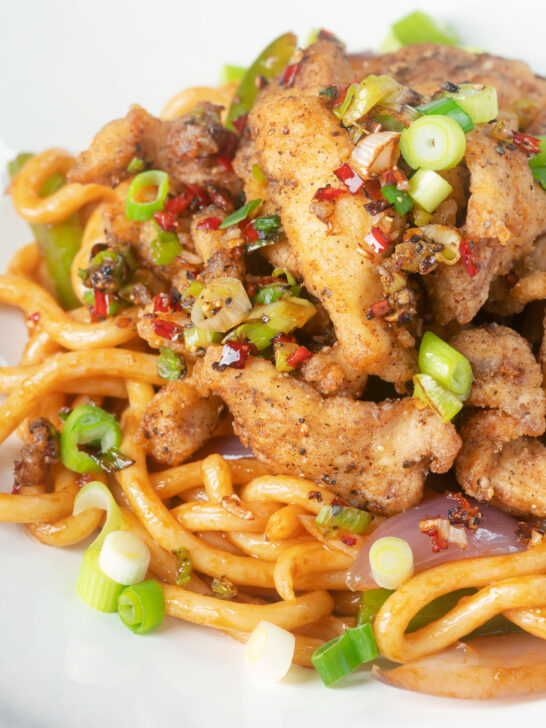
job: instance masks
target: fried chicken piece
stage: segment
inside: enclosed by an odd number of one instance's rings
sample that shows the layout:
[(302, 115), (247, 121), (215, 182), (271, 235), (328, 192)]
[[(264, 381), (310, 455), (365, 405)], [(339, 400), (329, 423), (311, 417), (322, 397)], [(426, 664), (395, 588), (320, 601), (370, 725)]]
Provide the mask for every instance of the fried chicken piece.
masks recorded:
[(469, 417), (461, 429), (463, 446), (456, 460), (456, 477), (465, 492), (481, 501), (489, 501), (498, 508), (521, 516), (530, 515), (541, 518), (546, 516), (546, 447), (538, 440), (524, 435), (525, 427), (511, 416), (497, 410), (476, 413)]
[(338, 343), (331, 347), (325, 347), (305, 362), (300, 370), (305, 381), (313, 385), (322, 396), (344, 395), (357, 399), (362, 395), (367, 381), (367, 375), (357, 372), (349, 366), (345, 360)]
[(470, 197), (468, 201), (466, 221), (463, 230), (465, 237), (474, 242), (474, 256), (479, 266), (478, 274), (470, 276), (462, 262), (452, 266), (441, 266), (423, 279), (439, 323), (444, 324), (455, 318), (459, 323), (469, 323), (487, 300), (491, 283), (494, 277), (508, 273), (514, 261), (531, 252), (536, 240), (546, 229), (546, 194), (533, 180), (525, 154), (518, 149), (512, 150), (502, 145), (491, 136), (490, 124), (468, 132), (465, 159), (470, 175)]
[(498, 57), (487, 53), (473, 54), (457, 47), (432, 44), (409, 45), (395, 52), (355, 60), (352, 65), (359, 79), (371, 74), (377, 75), (384, 74), (392, 76), (400, 83), (410, 87), (423, 94), (432, 95), (443, 82), (490, 84), (497, 89), (500, 108), (511, 110), (520, 99), (532, 99), (540, 107), (546, 106), (546, 80), (533, 72), (525, 62)]
[(186, 460), (208, 440), (223, 416), (225, 409), (220, 399), (214, 396), (203, 398), (192, 385), (182, 381), (173, 381), (167, 383), (152, 399), (146, 408), (137, 437), (139, 444), (158, 462), (172, 467)]
[(52, 424), (46, 418), (40, 417), (31, 421), (28, 426), (31, 437), (30, 442), (24, 444), (21, 449), (17, 458), (14, 463), (14, 481), (13, 492), (17, 493), (25, 486), (45, 484), (50, 470), (50, 465), (57, 461), (59, 454), (59, 448), (58, 437)]
[[(507, 316), (520, 313), (529, 303), (546, 299), (546, 235), (542, 235), (535, 243), (531, 252), (516, 262), (510, 276), (497, 277), (492, 284), (488, 301), (486, 305), (486, 309), (498, 315)], [(515, 281), (511, 279), (513, 274)]]
[(354, 146), (349, 135), (319, 97), (320, 89), (334, 82), (344, 87), (351, 79), (351, 70), (340, 45), (329, 41), (320, 41), (305, 51), (293, 88), (285, 88), (271, 82), (260, 95), (249, 116), (249, 126), (259, 164), (268, 181), (271, 200), (279, 210), (286, 235), (298, 261), (298, 269), (308, 290), (322, 302), (331, 317), (345, 360), (357, 371), (377, 374), (390, 382), (407, 381), (415, 368), (415, 352), (403, 348), (391, 333), (386, 322), (380, 319), (367, 320), (366, 313), (371, 305), (384, 296), (376, 262), (360, 254), (357, 248), (371, 228), (371, 218), (365, 208), (366, 198), (361, 195), (346, 195), (334, 202), (335, 210), (331, 227), (320, 220), (310, 209), (317, 189), (329, 185), (336, 187), (342, 186), (333, 171), (348, 160)]
[(378, 404), (353, 400), (347, 397), (322, 398), (311, 386), (288, 375), (277, 372), (271, 363), (251, 356), (243, 370), (219, 367), (222, 348), (210, 346), (205, 357), (196, 368), (198, 383), (224, 399), (234, 419), (234, 429), (243, 441), (249, 444), (257, 458), (273, 466), (275, 471), (304, 477), (325, 483), (350, 503), (387, 515), (396, 513), (415, 505), (421, 498), (424, 481), (428, 471), (445, 472), (450, 468), (460, 446), (460, 439), (451, 423), (445, 424), (429, 409), (420, 410), (412, 398)]
[(126, 168), (134, 157), (142, 158), (154, 167), (168, 172), (173, 187), (185, 182), (201, 184), (216, 183), (229, 188), (233, 192), (240, 191), (241, 185), (234, 173), (226, 171), (225, 167), (218, 163), (218, 154), (229, 147), (233, 150), (237, 143), (236, 136), (221, 124), (220, 115), (221, 108), (204, 101), (197, 109), (174, 120), (163, 121), (151, 115), (138, 105), (132, 106), (126, 117), (110, 122), (94, 138), (88, 150), (81, 153), (67, 176), (69, 181), (83, 183), (96, 182), (114, 187), (129, 176)]
[(527, 341), (521, 336), (510, 328), (492, 323), (478, 328), (464, 330), (453, 337), (449, 343), (469, 360), (474, 374), (474, 381), (470, 395), (464, 405), (501, 410), (519, 422), (525, 435), (541, 436), (546, 427), (546, 396), (542, 388), (542, 373)]

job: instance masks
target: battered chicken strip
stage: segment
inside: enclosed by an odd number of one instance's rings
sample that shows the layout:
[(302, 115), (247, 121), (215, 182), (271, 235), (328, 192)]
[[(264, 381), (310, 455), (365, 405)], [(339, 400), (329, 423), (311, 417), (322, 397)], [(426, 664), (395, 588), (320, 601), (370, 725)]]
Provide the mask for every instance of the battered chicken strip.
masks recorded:
[(461, 434), (464, 443), (456, 462), (456, 477), (465, 492), (481, 501), (489, 501), (499, 509), (519, 515), (529, 515), (542, 518), (546, 516), (546, 447), (537, 439), (523, 436), (524, 427), (512, 417), (496, 409), (473, 414), (462, 427)]
[(460, 446), (460, 439), (451, 423), (445, 424), (429, 409), (420, 410), (412, 398), (376, 403), (357, 401), (344, 397), (324, 398), (311, 386), (288, 375), (277, 372), (271, 363), (251, 356), (243, 370), (219, 367), (222, 348), (210, 346), (197, 371), (198, 383), (224, 399), (234, 419), (235, 431), (261, 461), (272, 465), (275, 471), (304, 477), (327, 484), (350, 503), (387, 515), (403, 511), (419, 502), (428, 470), (443, 473), (451, 467)]
[(513, 315), (522, 312), (529, 303), (546, 299), (546, 235), (542, 235), (536, 242), (530, 254), (522, 257), (514, 266), (513, 271), (515, 282), (503, 277), (498, 277), (493, 281), (486, 306), (487, 310), (498, 315), (505, 316)]
[(495, 86), (497, 90), (500, 108), (511, 110), (520, 99), (532, 99), (540, 107), (546, 107), (546, 79), (534, 74), (527, 64), (521, 61), (502, 58), (485, 53), (475, 54), (456, 47), (431, 44), (421, 44), (404, 47), (397, 52), (362, 58), (352, 57), (353, 68), (359, 79), (371, 74), (386, 74), (392, 76), (400, 83), (410, 87), (424, 94), (430, 95), (437, 91), (441, 83), (448, 81), (459, 83), (467, 82), (489, 84)]
[(125, 118), (110, 122), (94, 138), (89, 149), (81, 153), (67, 176), (69, 181), (85, 183), (94, 182), (114, 186), (128, 177), (127, 167), (134, 157), (142, 158), (156, 168), (166, 171), (175, 187), (181, 183), (216, 184), (227, 187), (234, 192), (240, 190), (241, 185), (234, 173), (226, 171), (225, 167), (218, 163), (217, 155), (230, 145), (233, 150), (237, 137), (220, 123), (219, 108), (205, 101), (199, 108), (174, 120), (163, 121), (151, 115), (138, 105), (133, 105)]
[(173, 381), (166, 384), (152, 399), (148, 405), (136, 438), (146, 452), (158, 462), (170, 466), (178, 465), (186, 460), (209, 439), (224, 413), (225, 409), (220, 399), (214, 396), (203, 399), (194, 387), (185, 382)]
[(468, 203), (466, 220), (463, 231), (465, 236), (475, 244), (474, 254), (480, 269), (475, 276), (471, 277), (461, 262), (453, 266), (441, 266), (423, 279), (439, 323), (443, 324), (455, 319), (460, 323), (469, 323), (487, 300), (491, 283), (495, 276), (509, 273), (514, 261), (531, 252), (536, 240), (546, 229), (546, 193), (534, 181), (528, 165), (526, 155), (519, 150), (509, 150), (491, 136), (491, 125), (485, 125), (467, 134), (465, 161), (470, 173), (470, 197)]
[(360, 397), (366, 385), (368, 375), (357, 372), (349, 366), (345, 360), (338, 343), (331, 347), (325, 347), (305, 362), (300, 370), (305, 381), (313, 385), (322, 396), (342, 395), (354, 398)]
[(449, 343), (469, 360), (474, 374), (474, 381), (470, 395), (464, 405), (501, 410), (519, 422), (525, 434), (537, 436), (542, 434), (546, 427), (546, 396), (542, 387), (542, 373), (527, 341), (512, 329), (494, 324), (490, 324), (479, 328), (464, 330), (453, 337)]
[(366, 312), (373, 303), (384, 297), (376, 262), (360, 254), (357, 248), (371, 228), (371, 218), (365, 208), (366, 198), (362, 195), (345, 195), (336, 201), (332, 230), (310, 210), (317, 189), (325, 186), (340, 187), (341, 183), (333, 171), (348, 160), (354, 146), (349, 135), (319, 97), (319, 90), (333, 83), (343, 86), (351, 81), (352, 72), (340, 44), (321, 40), (306, 50), (293, 87), (285, 89), (273, 81), (260, 95), (249, 116), (249, 127), (259, 163), (268, 181), (271, 199), (279, 211), (288, 240), (297, 257), (299, 271), (308, 290), (322, 302), (331, 317), (343, 354), (349, 365), (359, 372), (375, 373), (390, 382), (406, 381), (414, 371), (414, 350), (404, 350), (383, 320), (366, 320)]

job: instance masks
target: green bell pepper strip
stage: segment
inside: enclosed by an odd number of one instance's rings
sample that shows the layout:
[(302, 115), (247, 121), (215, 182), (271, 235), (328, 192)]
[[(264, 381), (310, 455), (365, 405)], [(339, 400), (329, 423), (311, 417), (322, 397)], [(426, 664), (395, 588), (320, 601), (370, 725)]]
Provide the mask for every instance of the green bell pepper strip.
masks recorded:
[[(48, 272), (54, 284), (58, 299), (63, 309), (68, 310), (81, 306), (74, 293), (71, 281), (71, 268), (72, 262), (81, 245), (83, 230), (76, 212), (64, 220), (54, 224), (42, 225), (31, 225), (34, 236), (44, 258)], [(40, 191), (40, 196), (49, 196), (65, 185), (65, 181), (61, 174), (55, 174), (46, 181)], [(21, 153), (8, 164), (8, 173), (12, 179), (33, 155), (28, 153)]]
[(261, 76), (269, 80), (281, 72), (289, 62), (297, 46), (297, 37), (292, 33), (288, 33), (279, 37), (266, 47), (246, 71), (234, 95), (234, 101), (229, 110), (226, 125), (230, 130), (235, 131), (232, 121), (236, 119), (250, 111), (257, 97), (259, 90), (256, 84), (256, 79)]

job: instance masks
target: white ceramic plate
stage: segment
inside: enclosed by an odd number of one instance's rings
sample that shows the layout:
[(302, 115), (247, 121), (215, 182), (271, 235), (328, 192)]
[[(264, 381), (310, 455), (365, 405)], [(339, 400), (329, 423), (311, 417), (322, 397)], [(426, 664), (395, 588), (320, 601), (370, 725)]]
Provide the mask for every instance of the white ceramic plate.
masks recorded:
[[(462, 721), (485, 728), (524, 724), (543, 717), (545, 704), (540, 699), (486, 704), (451, 701), (406, 693), (372, 682), (366, 669), (356, 672), (337, 689), (326, 690), (314, 672), (294, 667), (282, 684), (258, 685), (247, 680), (242, 669), (243, 646), (216, 632), (168, 619), (158, 633), (136, 638), (123, 627), (116, 616), (91, 612), (72, 595), (82, 547), (58, 550), (37, 544), (18, 526), (2, 525), (0, 532), (0, 721), (1, 727), (79, 728), (94, 727), (247, 726), (264, 728), (286, 726), (458, 726)], [(222, 62), (248, 63), (271, 38), (291, 28), (305, 38), (310, 27), (327, 27), (346, 40), (350, 49), (379, 46), (390, 22), (416, 7), (411, 3), (393, 0), (388, 3), (276, 0), (272, 3), (130, 1), (82, 3), (75, 0), (21, 0), (1, 6), (0, 40), (0, 169), (16, 150), (37, 150), (54, 145), (76, 150), (85, 147), (96, 130), (106, 122), (125, 113), (129, 104), (137, 101), (156, 114), (171, 94), (188, 85), (214, 83)], [(455, 3), (420, 1), (418, 6), (453, 24), (468, 44), (529, 61), (537, 71), (546, 71), (543, 37), (545, 16), (544, 4), (531, 1), (459, 2)], [(0, 200), (0, 265), (2, 269), (17, 246), (30, 240), (28, 227), (14, 216), (7, 197)], [(1, 309), (0, 353), (11, 363), (16, 363), (25, 337), (22, 318), (16, 311)], [(9, 490), (15, 443), (1, 446), (0, 490)]]

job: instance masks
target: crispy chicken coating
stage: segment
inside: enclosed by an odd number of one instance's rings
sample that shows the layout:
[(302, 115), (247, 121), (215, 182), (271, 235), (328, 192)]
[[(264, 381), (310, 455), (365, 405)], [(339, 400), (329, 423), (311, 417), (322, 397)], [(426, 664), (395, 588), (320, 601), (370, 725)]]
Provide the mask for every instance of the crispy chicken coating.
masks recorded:
[(235, 146), (235, 136), (221, 124), (219, 113), (221, 109), (205, 101), (199, 108), (174, 120), (163, 121), (151, 115), (138, 105), (132, 106), (126, 117), (110, 122), (94, 138), (89, 149), (80, 154), (68, 175), (69, 181), (82, 183), (95, 182), (113, 186), (129, 176), (126, 168), (134, 157), (141, 158), (155, 168), (166, 171), (175, 187), (181, 183), (220, 184), (235, 192), (242, 187), (234, 173), (228, 172), (218, 161), (217, 155), (228, 145)]
[(166, 384), (152, 399), (148, 405), (137, 434), (137, 439), (147, 453), (153, 457), (157, 462), (171, 466), (177, 465), (186, 460), (208, 440), (220, 421), (225, 410), (220, 399), (214, 396), (202, 397), (192, 385), (182, 381), (173, 381)]
[(51, 465), (57, 461), (59, 453), (58, 437), (52, 424), (46, 418), (40, 417), (31, 421), (28, 426), (31, 440), (23, 445), (14, 464), (14, 481), (13, 492), (19, 492), (22, 487), (34, 485), (46, 485)]
[(489, 501), (499, 509), (519, 515), (529, 515), (542, 518), (546, 516), (546, 447), (538, 440), (524, 435), (525, 428), (512, 417), (498, 410), (473, 413), (461, 428), (463, 446), (456, 460), (456, 477), (466, 493), (482, 501)]
[(468, 201), (466, 220), (463, 230), (465, 236), (474, 243), (474, 257), (480, 268), (475, 276), (470, 276), (462, 262), (450, 267), (442, 266), (423, 279), (428, 291), (432, 307), (436, 311), (439, 323), (444, 324), (455, 318), (459, 323), (469, 323), (486, 301), (494, 277), (508, 273), (514, 261), (532, 252), (535, 241), (546, 229), (546, 196), (540, 186), (534, 182), (524, 153), (517, 149), (509, 149), (491, 136), (491, 125), (484, 126), (467, 134), (465, 161), (470, 173), (470, 197)]
[(271, 198), (279, 211), (288, 240), (297, 257), (299, 271), (308, 290), (322, 302), (331, 317), (344, 357), (356, 371), (377, 374), (390, 382), (406, 381), (414, 371), (414, 352), (403, 348), (385, 322), (379, 319), (367, 320), (366, 313), (371, 305), (384, 296), (376, 262), (358, 252), (358, 247), (370, 230), (372, 221), (365, 208), (366, 198), (361, 195), (347, 195), (337, 200), (331, 226), (326, 224), (311, 210), (316, 189), (329, 185), (337, 187), (343, 186), (333, 171), (349, 159), (353, 146), (349, 135), (319, 97), (319, 90), (331, 83), (345, 84), (351, 80), (351, 71), (340, 44), (322, 40), (306, 50), (293, 88), (284, 88), (273, 82), (261, 93), (249, 116), (249, 126), (259, 163), (268, 181)]
[(479, 328), (463, 330), (452, 338), (449, 343), (469, 360), (474, 374), (474, 381), (470, 395), (465, 405), (500, 410), (510, 415), (521, 424), (524, 432), (529, 435), (541, 435), (545, 430), (546, 396), (542, 388), (542, 373), (527, 341), (512, 329), (494, 324), (490, 324)]
[(522, 61), (503, 58), (486, 53), (475, 54), (456, 47), (431, 44), (409, 45), (395, 52), (363, 58), (353, 57), (352, 65), (359, 78), (372, 74), (386, 74), (392, 76), (399, 82), (429, 96), (437, 91), (441, 83), (448, 81), (459, 83), (467, 82), (493, 85), (497, 89), (500, 108), (511, 110), (520, 99), (531, 99), (542, 107), (546, 106), (546, 80), (532, 72), (528, 65)]
[(427, 472), (446, 472), (451, 466), (460, 446), (460, 439), (451, 423), (445, 424), (429, 409), (420, 410), (412, 398), (377, 403), (354, 401), (347, 397), (333, 397), (324, 399), (312, 386), (276, 371), (272, 364), (258, 358), (250, 358), (243, 370), (219, 367), (222, 348), (210, 346), (204, 359), (196, 368), (199, 384), (224, 399), (234, 418), (234, 427), (243, 442), (248, 442), (256, 457), (272, 466), (275, 471), (304, 477), (326, 484), (351, 503), (389, 516), (415, 505), (420, 500)]

